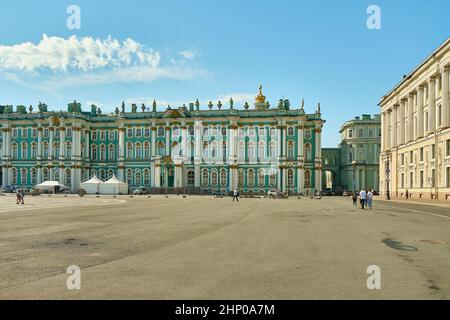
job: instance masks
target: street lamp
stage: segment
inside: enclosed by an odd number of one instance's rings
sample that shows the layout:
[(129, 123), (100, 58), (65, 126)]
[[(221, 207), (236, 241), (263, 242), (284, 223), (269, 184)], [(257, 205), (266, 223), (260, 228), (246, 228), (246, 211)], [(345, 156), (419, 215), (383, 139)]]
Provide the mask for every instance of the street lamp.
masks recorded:
[(352, 161), (353, 171), (353, 194), (355, 194), (356, 190), (356, 169), (357, 161), (355, 160)]
[(387, 200), (391, 200), (390, 193), (390, 163), (389, 158), (390, 160), (390, 153), (389, 151), (385, 154), (387, 155), (386, 168), (385, 172), (386, 176), (386, 198)]

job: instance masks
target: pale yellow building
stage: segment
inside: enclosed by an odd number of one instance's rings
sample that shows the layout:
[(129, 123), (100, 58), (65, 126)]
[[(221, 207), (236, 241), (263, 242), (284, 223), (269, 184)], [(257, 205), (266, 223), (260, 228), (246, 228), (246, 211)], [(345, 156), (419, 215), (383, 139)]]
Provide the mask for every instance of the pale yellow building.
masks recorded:
[(381, 122), (382, 132), (380, 160), (380, 186), (381, 194), (385, 195), (390, 194), (391, 198), (406, 198), (406, 194), (413, 199), (429, 199), (450, 200), (450, 106), (449, 99), (450, 43), (450, 37), (396, 86), (384, 96), (379, 104), (381, 108)]

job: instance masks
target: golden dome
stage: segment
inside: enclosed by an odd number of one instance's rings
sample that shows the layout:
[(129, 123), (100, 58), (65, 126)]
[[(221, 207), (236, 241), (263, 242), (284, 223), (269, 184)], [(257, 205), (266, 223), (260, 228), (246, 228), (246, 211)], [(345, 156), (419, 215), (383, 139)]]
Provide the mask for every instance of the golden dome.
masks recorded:
[(262, 85), (260, 85), (259, 88), (259, 94), (256, 98), (256, 103), (264, 103), (266, 102), (266, 98), (262, 93)]

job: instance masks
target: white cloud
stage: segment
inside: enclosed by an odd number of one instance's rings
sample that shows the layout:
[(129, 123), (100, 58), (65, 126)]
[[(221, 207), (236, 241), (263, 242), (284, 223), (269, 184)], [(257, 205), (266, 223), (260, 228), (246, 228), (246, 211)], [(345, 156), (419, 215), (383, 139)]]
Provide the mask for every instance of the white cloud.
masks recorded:
[(102, 40), (97, 38), (87, 37), (79, 38), (73, 35), (67, 39), (56, 37), (50, 37), (44, 34), (42, 40), (37, 44), (27, 42), (10, 46), (0, 45), (0, 69), (9, 70), (15, 70), (29, 72), (38, 72), (42, 70), (49, 70), (53, 72), (66, 72), (70, 70), (89, 71), (107, 67), (121, 67), (133, 65), (141, 65), (156, 68), (160, 62), (160, 54), (152, 49), (146, 49), (144, 46), (132, 39), (127, 39), (122, 42), (109, 36), (107, 39)]
[(194, 60), (199, 54), (196, 50), (192, 49), (188, 49), (190, 50), (185, 50), (178, 52), (178, 56), (179, 55), (188, 60)]

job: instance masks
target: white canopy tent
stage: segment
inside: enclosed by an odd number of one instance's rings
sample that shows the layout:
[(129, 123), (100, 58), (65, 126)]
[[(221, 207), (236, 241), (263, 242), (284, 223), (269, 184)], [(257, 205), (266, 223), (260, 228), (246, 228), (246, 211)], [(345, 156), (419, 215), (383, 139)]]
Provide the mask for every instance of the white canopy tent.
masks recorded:
[(57, 181), (46, 181), (44, 182), (36, 185), (35, 188), (41, 191), (43, 191), (54, 192), (52, 193), (58, 192), (58, 193), (66, 189), (65, 185), (61, 184)]
[(87, 194), (91, 194), (102, 193), (101, 190), (101, 186), (105, 183), (95, 175), (92, 178), (80, 184), (80, 188), (85, 190)]
[(110, 179), (103, 183), (101, 185), (100, 189), (102, 194), (107, 194), (111, 195), (124, 194), (124, 195), (128, 194), (128, 183), (122, 181), (114, 175)]

